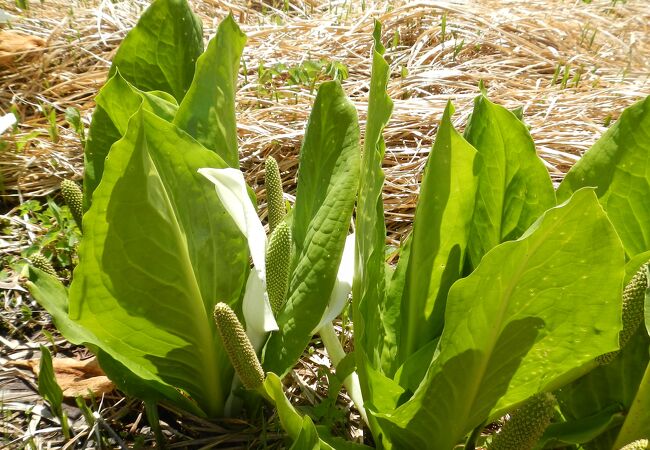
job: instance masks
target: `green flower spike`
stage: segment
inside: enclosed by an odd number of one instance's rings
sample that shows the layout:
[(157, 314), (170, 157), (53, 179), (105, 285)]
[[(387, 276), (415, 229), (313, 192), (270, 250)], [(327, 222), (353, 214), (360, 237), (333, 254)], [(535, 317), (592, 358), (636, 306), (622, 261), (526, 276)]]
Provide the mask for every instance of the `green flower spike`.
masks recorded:
[(57, 276), (56, 272), (49, 260), (45, 256), (40, 253), (36, 253), (30, 257), (30, 261), (32, 266), (46, 273), (55, 277)]
[(282, 182), (280, 176), (279, 168), (277, 162), (273, 157), (269, 156), (265, 162), (265, 185), (267, 200), (269, 229), (272, 231), (282, 222), (286, 214), (286, 209), (283, 197)]
[(264, 373), (255, 351), (235, 313), (226, 303), (220, 302), (215, 306), (214, 313), (214, 318), (226, 351), (235, 370), (245, 388), (251, 390), (256, 390), (262, 386), (264, 379)]
[(74, 182), (70, 180), (63, 180), (61, 184), (61, 192), (65, 202), (68, 206), (79, 229), (82, 230), (83, 204), (83, 194), (79, 186)]
[(543, 393), (533, 397), (512, 413), (510, 420), (503, 426), (499, 433), (493, 437), (491, 442), (488, 446), (488, 450), (528, 450), (533, 449), (535, 445), (549, 425), (554, 412), (556, 401), (555, 397), (549, 393)]
[(266, 270), (267, 290), (270, 303), (274, 314), (277, 315), (284, 305), (289, 282), (291, 259), (292, 243), (291, 230), (289, 226), (286, 222), (281, 222), (272, 233), (270, 238), (266, 256)]

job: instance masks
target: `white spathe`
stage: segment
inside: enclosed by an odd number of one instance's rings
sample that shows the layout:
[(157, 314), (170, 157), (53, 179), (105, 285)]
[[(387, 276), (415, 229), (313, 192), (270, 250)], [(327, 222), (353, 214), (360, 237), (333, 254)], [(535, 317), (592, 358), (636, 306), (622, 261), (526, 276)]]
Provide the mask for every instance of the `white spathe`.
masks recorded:
[(243, 312), (247, 334), (257, 352), (263, 343), (266, 333), (279, 329), (273, 315), (266, 289), (266, 279), (265, 260), (267, 240), (263, 226), (248, 195), (246, 184), (241, 171), (233, 168), (220, 169), (208, 168), (202, 168), (197, 171), (215, 185), (217, 194), (221, 202), (247, 240), (250, 253), (254, 266), (249, 275), (243, 301)]
[(324, 326), (335, 319), (342, 311), (349, 297), (352, 287), (354, 272), (355, 234), (353, 233), (347, 236), (339, 267), (335, 284), (330, 296), (330, 299), (319, 324), (312, 332), (313, 335)]
[(7, 114), (0, 116), (0, 134), (4, 133), (4, 132), (10, 128), (17, 122), (16, 117), (13, 113), (7, 113)]
[[(243, 174), (240, 170), (231, 168), (222, 169), (202, 168), (197, 171), (212, 182), (222, 203), (248, 241), (249, 249), (254, 266), (248, 278), (243, 301), (243, 313), (246, 324), (246, 332), (257, 352), (261, 349), (267, 332), (278, 330), (278, 326), (273, 315), (266, 289), (266, 275), (265, 262), (267, 238), (262, 224), (249, 197)], [(335, 283), (326, 308), (317, 327), (312, 332), (315, 333), (338, 316), (344, 307), (351, 291), (354, 271), (355, 234), (347, 236)]]

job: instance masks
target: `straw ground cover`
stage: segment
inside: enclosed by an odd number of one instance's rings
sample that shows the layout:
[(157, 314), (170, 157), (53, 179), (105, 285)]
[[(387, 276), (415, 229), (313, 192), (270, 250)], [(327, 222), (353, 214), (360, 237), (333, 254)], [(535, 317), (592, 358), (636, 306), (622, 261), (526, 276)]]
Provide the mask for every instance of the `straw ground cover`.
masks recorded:
[[(342, 63), (337, 74), (322, 74), (322, 79), (342, 75), (344, 66), (349, 76), (343, 85), (364, 117), (369, 67), (367, 60), (373, 15), (384, 22), (393, 75), (388, 93), (396, 100), (395, 112), (386, 132), (388, 188), (386, 194), (390, 238), (397, 242), (410, 224), (419, 175), (446, 99), (453, 98), (462, 112), (475, 94), (479, 78), (485, 80), (491, 97), (511, 107), (523, 106), (539, 151), (556, 180), (606, 126), (611, 116), (647, 92), (647, 69), (643, 7), (642, 3), (575, 5), (541, 3), (525, 7), (501, 2), (497, 5), (409, 4), (376, 5), (318, 4), (281, 5), (278, 12), (262, 6), (196, 5), (208, 24), (231, 8), (243, 23), (250, 40), (244, 58), (238, 99), (241, 146), (245, 158), (243, 166), (251, 185), (261, 190), (260, 165), (268, 153), (277, 156), (285, 179), (291, 181), (297, 165), (295, 158), (317, 78), (314, 67), (322, 66), (324, 73), (333, 62)], [(105, 77), (112, 50), (141, 11), (135, 3), (74, 8), (69, 28), (60, 27), (62, 8), (51, 9), (46, 1), (41, 12), (37, 8), (12, 22), (13, 29), (37, 35), (47, 28), (36, 18), (49, 13), (50, 26), (57, 26), (41, 53), (37, 51), (9, 63), (2, 76), (14, 98), (2, 99), (4, 106), (13, 100), (24, 121), (9, 139), (3, 165), (6, 193), (19, 199), (55, 191), (60, 178), (79, 168), (79, 139), (52, 108), (63, 110), (76, 104), (86, 118), (91, 97)], [(13, 210), (8, 230), (18, 238), (6, 240), (8, 249), (18, 252), (30, 244), (29, 239), (38, 238), (22, 232), (29, 226)], [(70, 41), (56, 43), (57, 32)], [(303, 378), (314, 385), (317, 377), (307, 377)], [(78, 73), (89, 67), (88, 78)], [(298, 84), (286, 87), (295, 78)], [(466, 117), (456, 119), (462, 125)], [(44, 227), (40, 222), (30, 227)]]

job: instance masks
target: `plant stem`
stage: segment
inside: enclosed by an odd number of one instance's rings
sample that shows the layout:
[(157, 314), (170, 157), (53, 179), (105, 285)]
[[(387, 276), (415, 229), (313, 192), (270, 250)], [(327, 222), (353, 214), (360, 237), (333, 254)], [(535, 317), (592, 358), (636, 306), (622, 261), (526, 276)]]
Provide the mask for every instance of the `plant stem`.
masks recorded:
[(65, 412), (61, 411), (60, 422), (61, 422), (62, 430), (63, 435), (66, 440), (69, 440), (71, 436), (70, 431), (69, 424), (67, 416)]
[(626, 418), (614, 444), (614, 448), (620, 448), (636, 440), (643, 438), (647, 438), (647, 421), (650, 415), (647, 411), (650, 404), (650, 365), (648, 365)]
[(465, 449), (463, 450), (475, 450), (476, 448), (476, 442), (486, 424), (484, 421), (483, 423), (476, 427), (472, 432), (468, 438), (465, 445)]
[(159, 419), (158, 410), (156, 402), (152, 401), (145, 401), (145, 412), (150, 426), (154, 432), (157, 445), (159, 448), (164, 449), (166, 446), (165, 439), (162, 432)]
[[(318, 332), (328, 353), (333, 365), (337, 367), (340, 361), (344, 358), (346, 354), (335, 332), (333, 324), (330, 322), (321, 328)], [(368, 418), (363, 403), (363, 399), (357, 373), (355, 372), (346, 377), (343, 383), (352, 401), (356, 407), (367, 426), (368, 424)]]

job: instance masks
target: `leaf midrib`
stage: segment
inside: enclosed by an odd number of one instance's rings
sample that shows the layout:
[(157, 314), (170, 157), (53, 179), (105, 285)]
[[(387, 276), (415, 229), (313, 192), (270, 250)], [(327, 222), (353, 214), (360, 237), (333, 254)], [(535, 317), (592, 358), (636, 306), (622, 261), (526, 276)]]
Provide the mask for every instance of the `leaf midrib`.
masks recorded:
[(193, 328), (198, 330), (201, 343), (209, 347), (206, 351), (202, 352), (204, 358), (197, 358), (198, 365), (202, 366), (207, 370), (200, 370), (199, 373), (203, 381), (200, 385), (204, 391), (202, 397), (197, 401), (207, 400), (211, 412), (218, 408), (219, 400), (224, 395), (219, 388), (221, 382), (216, 357), (213, 335), (209, 328), (205, 326), (209, 321), (199, 285), (196, 272), (190, 256), (187, 235), (182, 225), (178, 220), (175, 207), (167, 187), (162, 181), (155, 158), (152, 158), (146, 138), (146, 131), (143, 150), (149, 159), (161, 185), (166, 205), (171, 214), (174, 223), (173, 232), (182, 244), (179, 259), (183, 262), (184, 274), (191, 290), (190, 295), (192, 299), (191, 305), (194, 310), (197, 326)]
[[(544, 235), (539, 237), (526, 254), (524, 261), (519, 267), (512, 278), (513, 282), (509, 283), (504, 294), (500, 298), (508, 300), (500, 302), (499, 309), (497, 314), (499, 327), (493, 327), (493, 331), (488, 338), (489, 346), (481, 364), (474, 373), (478, 374), (472, 379), (477, 380), (468, 390), (472, 394), (465, 397), (470, 401), (462, 402), (465, 406), (462, 412), (465, 419), (470, 416), (470, 412), (476, 410), (476, 398), (492, 358), (498, 337), (504, 328), (505, 322), (504, 317), (510, 303), (511, 296), (523, 274), (527, 270), (529, 262), (539, 249), (546, 241), (546, 237), (554, 234), (554, 232), (561, 224), (562, 220), (556, 220)], [(527, 240), (534, 235), (529, 235), (524, 239)]]

